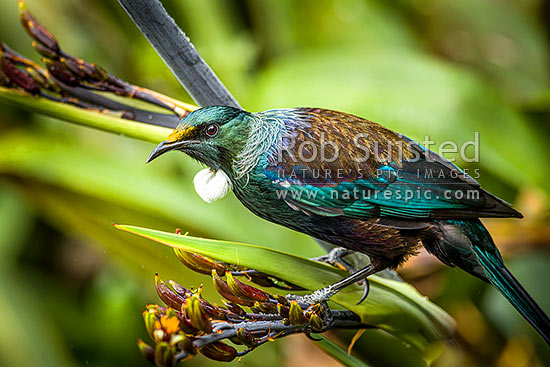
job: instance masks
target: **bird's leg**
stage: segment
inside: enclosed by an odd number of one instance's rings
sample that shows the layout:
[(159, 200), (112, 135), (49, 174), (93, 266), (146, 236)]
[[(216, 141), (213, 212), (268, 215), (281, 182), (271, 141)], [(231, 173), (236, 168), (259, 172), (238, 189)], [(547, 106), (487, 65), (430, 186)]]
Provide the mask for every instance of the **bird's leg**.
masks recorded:
[[(355, 274), (359, 271), (356, 267), (349, 262), (343, 259), (344, 257), (350, 254), (354, 253), (354, 251), (343, 247), (335, 247), (326, 255), (321, 256), (313, 259), (313, 260), (327, 263), (331, 265), (335, 266), (344, 270), (351, 274)], [(366, 277), (363, 279), (359, 280), (359, 282), (363, 287), (363, 294), (358, 303), (359, 304), (364, 301), (368, 294), (370, 289), (370, 286)]]
[(365, 279), (379, 270), (371, 263), (358, 271), (339, 281), (326, 287), (319, 289), (308, 295), (302, 296), (288, 295), (287, 298), (295, 299), (302, 303), (310, 304), (314, 304), (326, 301), (343, 289), (352, 284), (361, 280), (365, 280), (366, 285), (366, 291), (363, 295), (358, 304), (363, 301), (368, 293), (368, 283)]

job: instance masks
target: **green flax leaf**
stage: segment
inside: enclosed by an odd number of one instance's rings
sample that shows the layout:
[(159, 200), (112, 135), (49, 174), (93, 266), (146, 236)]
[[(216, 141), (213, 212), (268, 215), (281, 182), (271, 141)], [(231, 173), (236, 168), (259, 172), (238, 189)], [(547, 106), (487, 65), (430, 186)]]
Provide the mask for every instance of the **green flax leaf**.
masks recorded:
[[(376, 276), (370, 276), (371, 289), (368, 298), (360, 305), (355, 304), (361, 297), (362, 289), (358, 286), (350, 286), (331, 299), (337, 304), (358, 314), (364, 323), (375, 326), (395, 336), (422, 351), (433, 343), (449, 337), (453, 333), (454, 322), (447, 313), (421, 295), (409, 284)], [(328, 265), (263, 247), (253, 245), (186, 236), (133, 226), (123, 225), (116, 225), (117, 228), (158, 242), (171, 247), (193, 252), (222, 261), (258, 270), (282, 279), (312, 291), (336, 282), (345, 276), (344, 272)]]

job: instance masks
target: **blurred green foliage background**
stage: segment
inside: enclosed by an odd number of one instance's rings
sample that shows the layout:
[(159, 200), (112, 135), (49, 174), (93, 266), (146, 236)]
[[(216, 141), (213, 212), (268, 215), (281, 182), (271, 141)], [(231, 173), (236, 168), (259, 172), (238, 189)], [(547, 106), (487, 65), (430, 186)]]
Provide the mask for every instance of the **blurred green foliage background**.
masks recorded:
[[(198, 50), (245, 108), (254, 111), (278, 107), (319, 106), (350, 112), (378, 122), (420, 141), (428, 134), (432, 140), (463, 142), (480, 133), (480, 163), (457, 163), (468, 170), (478, 169), (483, 187), (513, 203), (526, 215), (524, 220), (486, 221), (512, 270), (546, 311), (550, 312), (550, 295), (547, 282), (550, 275), (550, 164), (550, 90), (548, 1), (534, 0), (399, 0), (391, 2), (366, 0), (230, 0), (164, 0), (166, 8), (193, 41)], [(147, 167), (143, 164), (152, 145), (114, 136), (0, 105), (0, 294), (0, 365), (91, 366), (146, 365), (136, 349), (136, 338), (147, 339), (140, 313), (146, 303), (158, 303), (153, 286), (154, 271), (188, 286), (206, 283), (206, 297), (216, 299), (208, 278), (190, 272), (178, 263), (170, 250), (114, 230), (112, 221), (171, 231), (177, 227), (194, 235), (259, 244), (305, 256), (321, 255), (321, 249), (308, 237), (260, 220), (241, 206), (232, 195), (210, 206), (200, 200), (192, 188), (192, 178), (199, 166), (181, 154), (171, 154)], [(400, 270), (402, 275), (457, 319), (457, 337), (447, 345), (436, 366), (527, 366), (550, 365), (549, 348), (493, 289), (459, 270), (444, 268), (423, 253)], [(114, 0), (28, 0), (29, 10), (55, 35), (65, 51), (98, 64), (127, 81), (192, 102), (165, 65)], [(242, 360), (249, 366), (331, 366), (335, 363), (300, 336), (264, 346)], [(0, 5), (0, 39), (19, 52), (39, 61), (18, 21), (16, 0), (1, 0)], [(375, 364), (407, 350), (379, 342), (368, 330), (354, 347), (355, 354)], [(333, 336), (345, 345), (353, 335), (344, 333)], [(201, 356), (188, 365), (210, 365)], [(411, 365), (422, 364), (411, 356)]]

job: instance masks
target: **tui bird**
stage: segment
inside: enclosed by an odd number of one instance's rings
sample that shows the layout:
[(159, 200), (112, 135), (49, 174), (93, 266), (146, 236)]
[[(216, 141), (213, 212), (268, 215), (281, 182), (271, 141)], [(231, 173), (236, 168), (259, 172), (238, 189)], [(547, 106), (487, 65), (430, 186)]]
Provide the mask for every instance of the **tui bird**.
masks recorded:
[(277, 109), (254, 113), (226, 106), (212, 106), (199, 109), (186, 116), (169, 136), (150, 153), (147, 163), (170, 150), (179, 150), (208, 166), (194, 177), (195, 190), (207, 203), (222, 198), (231, 188), (241, 203), (259, 217), (304, 233), (331, 244), (368, 255), (371, 260), (369, 265), (338, 282), (315, 292), (306, 299), (311, 302), (324, 301), (345, 287), (367, 277), (386, 268), (394, 269), (423, 246), (445, 264), (459, 267), (474, 276), (494, 285), (550, 345), (550, 319), (504, 265), (502, 258), (489, 233), (480, 221), (480, 217), (523, 217), (502, 200), (482, 189), (474, 179), (446, 159), (408, 138), (371, 121), (350, 114), (319, 108)]

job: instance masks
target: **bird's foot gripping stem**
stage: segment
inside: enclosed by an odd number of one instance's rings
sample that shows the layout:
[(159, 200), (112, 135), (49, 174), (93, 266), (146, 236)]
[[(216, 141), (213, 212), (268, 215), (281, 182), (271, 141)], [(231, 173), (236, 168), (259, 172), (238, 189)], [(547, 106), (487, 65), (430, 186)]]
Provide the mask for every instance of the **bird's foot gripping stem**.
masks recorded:
[(355, 273), (357, 270), (352, 264), (343, 258), (355, 252), (351, 250), (343, 247), (334, 247), (328, 254), (314, 258), (311, 260), (322, 262), (337, 267), (350, 273), (351, 274)]
[(364, 291), (361, 298), (357, 304), (362, 303), (367, 297), (369, 290), (369, 284), (366, 278), (377, 271), (374, 266), (375, 265), (370, 264), (360, 270), (341, 280), (340, 281), (323, 288), (317, 290), (310, 294), (304, 296), (288, 295), (287, 298), (292, 300), (296, 300), (300, 303), (312, 305), (313, 304), (322, 303), (328, 301), (333, 296), (343, 289), (352, 284), (359, 281), (364, 281)]
[[(352, 276), (357, 273), (363, 270), (363, 268), (359, 269), (355, 266), (358, 264), (364, 263), (365, 259), (359, 258), (350, 258), (351, 261), (344, 259), (346, 256), (354, 254), (357, 255), (358, 253), (352, 250), (342, 247), (334, 247), (328, 254), (313, 259), (313, 260), (323, 262), (346, 271)], [(347, 284), (340, 288), (334, 289), (334, 286), (340, 283), (339, 282), (327, 287), (320, 289), (305, 297), (309, 298), (313, 301), (320, 300), (327, 300), (334, 295), (347, 286)], [(362, 296), (357, 304), (362, 303), (368, 295), (370, 289), (368, 280), (365, 275), (364, 278), (356, 280), (363, 286), (363, 294)], [(346, 278), (341, 281), (347, 280)]]

